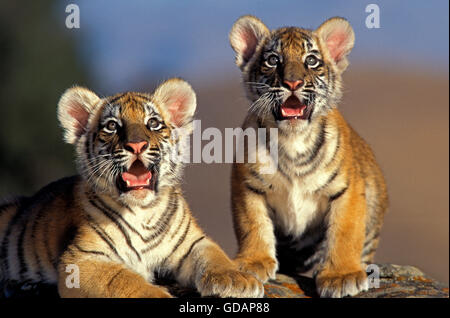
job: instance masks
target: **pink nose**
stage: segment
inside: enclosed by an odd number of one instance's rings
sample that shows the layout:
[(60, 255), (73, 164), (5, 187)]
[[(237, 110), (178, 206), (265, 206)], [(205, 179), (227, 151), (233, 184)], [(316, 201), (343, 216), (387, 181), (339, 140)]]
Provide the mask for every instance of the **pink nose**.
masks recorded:
[(146, 141), (141, 141), (143, 142), (131, 143), (127, 143), (125, 147), (125, 149), (135, 154), (139, 154), (144, 150), (146, 149), (147, 143)]
[(303, 82), (302, 80), (292, 81), (290, 81), (284, 80), (284, 83), (289, 86), (289, 87), (291, 91), (295, 91)]

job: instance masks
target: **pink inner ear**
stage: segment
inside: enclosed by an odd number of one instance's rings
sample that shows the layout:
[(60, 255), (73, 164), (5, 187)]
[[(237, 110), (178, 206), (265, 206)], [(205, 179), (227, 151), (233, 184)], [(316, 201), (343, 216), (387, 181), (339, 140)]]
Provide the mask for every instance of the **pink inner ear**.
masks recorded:
[(182, 96), (176, 96), (178, 97), (173, 97), (170, 99), (168, 109), (170, 113), (171, 117), (171, 121), (178, 127), (182, 125), (185, 119), (185, 115), (187, 100), (187, 98)]
[(251, 58), (254, 53), (255, 50), (258, 43), (258, 41), (253, 31), (248, 29), (240, 31), (240, 35), (242, 43), (240, 49), (242, 53), (241, 53), (244, 60), (246, 62)]
[(332, 58), (333, 58), (335, 62), (339, 62), (343, 56), (345, 52), (345, 48), (347, 43), (348, 37), (346, 33), (344, 32), (335, 32), (328, 37), (326, 41), (327, 46)]
[(77, 136), (81, 135), (87, 124), (88, 120), (89, 114), (83, 106), (78, 103), (74, 102), (69, 108), (68, 113), (74, 120), (73, 126), (76, 132), (75, 132)]

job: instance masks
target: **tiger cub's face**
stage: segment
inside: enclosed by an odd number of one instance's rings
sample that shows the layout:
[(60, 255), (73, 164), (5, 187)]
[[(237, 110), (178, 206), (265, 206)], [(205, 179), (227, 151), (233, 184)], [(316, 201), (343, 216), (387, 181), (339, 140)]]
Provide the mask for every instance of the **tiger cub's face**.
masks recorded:
[(179, 79), (172, 79), (162, 84), (152, 95), (130, 92), (100, 99), (96, 94), (84, 88), (77, 87), (66, 90), (59, 103), (58, 115), (65, 132), (65, 140), (76, 146), (78, 168), (88, 185), (96, 192), (105, 193), (126, 204), (144, 206), (150, 204), (162, 188), (175, 185), (181, 174), (181, 162), (173, 152), (180, 150), (180, 139), (190, 134), (192, 118), (196, 105), (195, 94), (189, 84)]
[(336, 106), (336, 102), (341, 96), (341, 74), (346, 68), (348, 63), (346, 57), (353, 47), (354, 39), (354, 33), (348, 22), (341, 18), (333, 18), (327, 21), (314, 31), (293, 27), (280, 28), (271, 32), (260, 20), (252, 16), (244, 16), (237, 20), (230, 33), (230, 42), (236, 53), (236, 63), (241, 68), (247, 95), (253, 103), (250, 110), (261, 119), (275, 122), (279, 128), (290, 129), (300, 129), (306, 126), (310, 121)]

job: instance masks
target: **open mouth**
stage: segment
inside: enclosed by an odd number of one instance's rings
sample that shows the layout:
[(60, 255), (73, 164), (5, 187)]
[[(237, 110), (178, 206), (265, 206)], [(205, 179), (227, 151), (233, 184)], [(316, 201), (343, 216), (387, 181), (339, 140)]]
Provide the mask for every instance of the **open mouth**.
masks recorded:
[(151, 190), (155, 190), (155, 188), (157, 177), (157, 171), (154, 166), (149, 169), (138, 159), (136, 159), (128, 170), (120, 174), (117, 179), (117, 185), (118, 189), (122, 192), (126, 192), (134, 190), (141, 190), (146, 189)]
[(292, 95), (281, 105), (276, 113), (276, 120), (299, 119), (304, 119), (302, 120), (308, 119), (311, 113), (312, 107), (301, 102), (295, 95)]

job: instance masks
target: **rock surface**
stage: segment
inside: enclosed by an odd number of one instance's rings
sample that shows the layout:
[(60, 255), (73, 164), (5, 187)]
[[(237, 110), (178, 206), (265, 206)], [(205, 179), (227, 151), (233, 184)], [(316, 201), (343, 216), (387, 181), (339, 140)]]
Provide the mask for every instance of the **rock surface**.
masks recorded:
[[(389, 264), (377, 264), (379, 271), (379, 287), (370, 289), (355, 296), (355, 298), (449, 298), (449, 291), (448, 287), (429, 277), (417, 268), (412, 266), (404, 266)], [(265, 284), (265, 298), (305, 298), (318, 297), (313, 279), (305, 276), (290, 276), (283, 274), (277, 274), (276, 280), (272, 280)], [(191, 290), (183, 289), (173, 285), (169, 285), (169, 290), (175, 295), (179, 297), (199, 297), (198, 293)]]
[[(379, 271), (379, 286), (368, 290), (355, 296), (357, 298), (449, 298), (449, 291), (448, 287), (431, 278), (415, 267), (411, 266), (404, 266), (389, 264), (377, 264)], [(305, 298), (318, 297), (313, 279), (305, 276), (294, 275), (277, 274), (276, 279), (268, 282), (265, 286), (265, 298)], [(56, 289), (52, 286), (44, 285), (28, 285), (24, 286), (10, 285), (0, 288), (0, 298), (7, 296), (12, 298), (33, 297), (57, 297)], [(183, 298), (190, 297), (201, 297), (194, 289), (181, 288), (177, 284), (166, 281), (159, 282), (168, 288), (172, 295)], [(2, 288), (6, 294), (1, 295)]]

